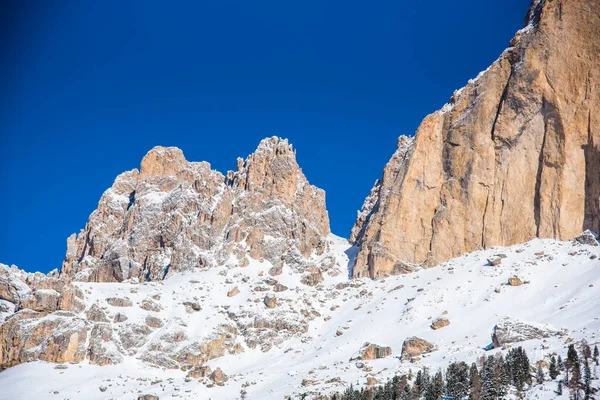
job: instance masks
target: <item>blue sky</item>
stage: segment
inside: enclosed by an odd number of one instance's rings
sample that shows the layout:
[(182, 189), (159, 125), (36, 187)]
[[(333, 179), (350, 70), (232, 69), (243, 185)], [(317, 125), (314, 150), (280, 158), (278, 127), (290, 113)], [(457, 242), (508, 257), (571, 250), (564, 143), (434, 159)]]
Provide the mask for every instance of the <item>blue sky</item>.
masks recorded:
[(207, 160), (222, 173), (235, 168), (236, 157), (251, 154), (262, 137), (275, 136), (287, 137), (297, 150), (298, 160), (310, 182), (326, 190), (332, 231), (347, 238), (359, 207), (393, 152), (399, 134), (412, 134), (424, 116), (440, 108), (454, 92), (497, 58), (522, 23), (529, 4), (528, 0), (402, 1), (305, 0), (296, 2), (282, 1), (81, 1), (12, 2), (12, 7), (5, 5), (0, 21), (2, 72), (0, 76), (0, 174), (0, 263), (15, 264), (29, 271), (48, 271), (61, 265), (68, 235), (81, 229), (103, 193), (120, 172), (138, 167), (142, 156), (155, 145), (179, 146), (191, 161)]

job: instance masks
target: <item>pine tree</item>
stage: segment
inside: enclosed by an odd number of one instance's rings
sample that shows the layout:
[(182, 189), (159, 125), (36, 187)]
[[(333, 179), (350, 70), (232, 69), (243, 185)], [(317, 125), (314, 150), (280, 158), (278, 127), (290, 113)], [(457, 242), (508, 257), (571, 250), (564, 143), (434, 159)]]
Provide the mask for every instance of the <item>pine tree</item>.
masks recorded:
[(469, 375), (470, 375), (469, 382), (470, 385), (469, 400), (482, 400), (482, 382), (477, 367), (475, 363), (473, 363), (470, 368)]
[(564, 366), (563, 365), (563, 361), (560, 355), (558, 355), (557, 361), (557, 365), (559, 373), (561, 371), (562, 371)]
[(442, 397), (444, 386), (444, 380), (441, 371), (438, 371), (429, 382), (425, 395), (425, 400), (438, 400), (442, 399)]
[(522, 347), (510, 349), (507, 358), (506, 363), (509, 371), (510, 381), (516, 388), (519, 392), (523, 391), (526, 385), (531, 385), (530, 364), (526, 353)]
[(554, 355), (552, 355), (551, 358), (549, 368), (549, 374), (551, 379), (554, 380), (558, 376), (558, 372), (556, 363), (556, 359)]
[(567, 358), (567, 368), (571, 370), (571, 376), (568, 381), (568, 385), (570, 390), (570, 394), (571, 398), (575, 400), (579, 400), (579, 383), (581, 379), (581, 372), (578, 354), (573, 344), (571, 344), (568, 349)]
[(584, 399), (586, 400), (590, 400), (591, 398), (591, 371), (589, 365), (587, 361), (585, 361), (584, 364)]
[(544, 374), (543, 370), (541, 366), (537, 367), (536, 380), (538, 384), (542, 384), (543, 383), (545, 379), (544, 378)]
[(481, 374), (482, 388), (482, 400), (495, 400), (501, 397), (499, 387), (499, 383), (494, 373), (495, 365), (494, 361), (494, 357), (490, 357), (485, 360), (482, 370)]
[(598, 345), (594, 346), (593, 356), (594, 360), (595, 361), (597, 366), (599, 365), (600, 357), (599, 351), (597, 346)]
[(446, 396), (454, 400), (460, 400), (466, 396), (469, 392), (469, 368), (467, 364), (463, 362), (457, 363), (456, 362), (449, 365), (446, 374)]
[(584, 361), (586, 361), (592, 357), (592, 352), (587, 340), (583, 339), (581, 343), (582, 343), (582, 352)]
[(574, 344), (570, 344), (568, 348), (566, 365), (570, 367), (568, 368), (573, 368), (574, 365), (578, 363), (579, 358), (576, 350)]

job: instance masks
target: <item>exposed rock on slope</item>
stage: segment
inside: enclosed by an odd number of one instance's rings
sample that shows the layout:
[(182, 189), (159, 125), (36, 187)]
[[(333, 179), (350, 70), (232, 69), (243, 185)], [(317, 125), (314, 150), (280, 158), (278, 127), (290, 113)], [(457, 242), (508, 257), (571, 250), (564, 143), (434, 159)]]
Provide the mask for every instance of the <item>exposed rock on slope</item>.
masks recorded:
[(396, 152), (384, 170), (383, 178), (376, 186), (367, 200), (352, 232), (353, 242), (360, 247), (353, 273), (355, 277), (377, 277), (409, 271), (414, 264), (429, 266), (477, 249), (524, 242), (537, 236), (569, 240), (587, 228), (598, 233), (600, 226), (600, 80), (600, 2), (596, 0), (534, 1), (528, 16), (526, 27), (517, 33), (510, 46), (491, 67), (453, 95), (448, 105), (423, 120), (413, 141), (402, 136)]
[(238, 159), (237, 172), (229, 171), (226, 176), (212, 169), (207, 162), (188, 162), (178, 148), (155, 147), (143, 158), (140, 169), (123, 173), (117, 177), (113, 186), (103, 194), (97, 210), (92, 213), (86, 226), (77, 236), (73, 235), (67, 241), (67, 251), (60, 276), (82, 281), (110, 282), (129, 279), (152, 280), (163, 279), (168, 273), (228, 263), (247, 264), (246, 255), (258, 259), (264, 258), (279, 266), (286, 262), (300, 267), (304, 260), (314, 252), (323, 253), (326, 236), (330, 233), (324, 191), (309, 184), (296, 162), (295, 152), (286, 140), (274, 137), (261, 141), (256, 152), (244, 160)]
[(500, 347), (506, 344), (520, 342), (528, 340), (548, 338), (557, 334), (557, 332), (546, 326), (542, 326), (538, 324), (524, 322), (506, 317), (501, 320), (494, 328), (492, 335), (492, 340), (494, 347)]

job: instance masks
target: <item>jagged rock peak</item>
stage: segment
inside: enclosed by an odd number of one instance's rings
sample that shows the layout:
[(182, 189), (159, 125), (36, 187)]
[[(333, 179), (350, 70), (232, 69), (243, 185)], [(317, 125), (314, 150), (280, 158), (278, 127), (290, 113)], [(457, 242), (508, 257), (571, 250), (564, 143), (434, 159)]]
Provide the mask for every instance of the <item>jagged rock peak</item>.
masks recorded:
[(87, 281), (122, 281), (128, 279), (152, 280), (161, 279), (173, 272), (233, 263), (247, 264), (246, 257), (267, 259), (274, 264), (290, 263), (296, 266), (315, 252), (322, 252), (326, 243), (325, 238), (330, 232), (324, 191), (309, 184), (296, 161), (295, 152), (287, 140), (273, 137), (261, 141), (256, 151), (244, 160), (238, 159), (236, 171), (229, 171), (226, 176), (212, 169), (208, 162), (188, 162), (179, 148), (155, 146), (143, 159), (139, 170), (128, 171), (118, 176), (113, 185), (103, 195), (96, 210), (91, 215), (85, 228), (77, 235), (73, 234), (67, 241), (67, 251), (60, 275), (71, 279)]
[(418, 129), (409, 150), (398, 156), (396, 152), (384, 170), (383, 178), (371, 192), (353, 229), (352, 241), (360, 247), (353, 270), (354, 277), (378, 277), (410, 271), (417, 265), (427, 267), (480, 248), (521, 243), (535, 237), (543, 237), (570, 240), (587, 228), (598, 233), (600, 225), (600, 113), (600, 0), (533, 1), (524, 27), (513, 37), (509, 47), (489, 68), (456, 92), (442, 109), (426, 117)]
[(157, 177), (176, 176), (179, 171), (183, 170), (188, 163), (180, 149), (176, 147), (170, 147), (156, 146), (145, 155), (140, 164), (140, 177)]

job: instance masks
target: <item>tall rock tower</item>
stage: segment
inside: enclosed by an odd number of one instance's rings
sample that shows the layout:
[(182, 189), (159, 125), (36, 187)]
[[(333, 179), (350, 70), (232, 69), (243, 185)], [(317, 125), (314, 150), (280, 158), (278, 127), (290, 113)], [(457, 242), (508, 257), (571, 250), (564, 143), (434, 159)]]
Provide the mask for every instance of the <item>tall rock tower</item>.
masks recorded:
[(570, 239), (586, 228), (598, 232), (600, 225), (600, 0), (535, 0), (527, 14), (525, 27), (517, 33), (498, 60), (454, 95), (442, 109), (426, 117), (413, 138), (401, 137), (397, 150), (365, 203), (353, 230), (351, 240), (360, 248), (353, 271), (354, 277), (378, 277), (406, 272), (415, 265), (430, 266), (467, 252), (496, 245), (511, 245), (539, 237)]

